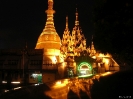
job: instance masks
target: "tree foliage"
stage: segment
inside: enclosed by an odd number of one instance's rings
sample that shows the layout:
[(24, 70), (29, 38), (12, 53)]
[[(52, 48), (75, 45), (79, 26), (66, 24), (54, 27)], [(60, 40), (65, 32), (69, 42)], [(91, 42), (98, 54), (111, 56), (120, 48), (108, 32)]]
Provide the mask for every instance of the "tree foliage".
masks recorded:
[(127, 60), (131, 62), (131, 61), (133, 57), (133, 48), (132, 44), (133, 38), (132, 32), (133, 34), (133, 3), (129, 0), (125, 0), (121, 1), (117, 0), (106, 0), (106, 2), (104, 2), (100, 5), (95, 7), (94, 12), (94, 29), (95, 27), (94, 41), (96, 49), (97, 49), (105, 53), (108, 52), (112, 54), (116, 53), (119, 55), (121, 55), (127, 62)]

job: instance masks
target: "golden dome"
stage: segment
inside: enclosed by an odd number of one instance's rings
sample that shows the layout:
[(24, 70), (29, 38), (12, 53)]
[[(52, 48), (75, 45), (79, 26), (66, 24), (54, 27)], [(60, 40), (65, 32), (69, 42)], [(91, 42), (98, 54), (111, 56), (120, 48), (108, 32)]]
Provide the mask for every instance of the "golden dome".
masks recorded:
[(37, 43), (36, 48), (37, 49), (44, 49), (42, 48), (51, 49), (60, 49), (61, 44), (60, 40), (60, 36), (59, 38), (58, 34), (44, 34), (40, 35), (40, 36)]
[(54, 26), (54, 22), (53, 15), (55, 12), (53, 9), (53, 0), (48, 0), (48, 10), (46, 10), (47, 15), (47, 19), (45, 27), (43, 31), (39, 37), (37, 42), (35, 50), (36, 49), (60, 49), (61, 43), (61, 41), (59, 36), (56, 31)]

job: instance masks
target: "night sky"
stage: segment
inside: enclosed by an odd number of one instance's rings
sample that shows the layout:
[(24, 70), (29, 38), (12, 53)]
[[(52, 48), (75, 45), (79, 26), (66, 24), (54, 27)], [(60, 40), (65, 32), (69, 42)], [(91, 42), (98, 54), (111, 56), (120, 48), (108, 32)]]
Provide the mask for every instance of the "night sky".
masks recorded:
[[(46, 15), (45, 11), (47, 8), (47, 1), (49, 0), (0, 0), (0, 49), (5, 49), (12, 48), (10, 49), (22, 48), (25, 46), (25, 42), (27, 42), (29, 48), (35, 48), (35, 46), (39, 36), (41, 33), (45, 25), (46, 21)], [(62, 39), (63, 32), (65, 28), (65, 21), (66, 15), (68, 15), (69, 23), (69, 28), (71, 32), (73, 27), (74, 27), (75, 17), (75, 13), (76, 7), (78, 8), (79, 16), (79, 23), (85, 36), (86, 37), (88, 46), (89, 46), (91, 39), (91, 37), (94, 31), (93, 26), (93, 9), (96, 4), (95, 5), (94, 0), (54, 0), (54, 9), (56, 12), (54, 16), (55, 27), (57, 32)]]

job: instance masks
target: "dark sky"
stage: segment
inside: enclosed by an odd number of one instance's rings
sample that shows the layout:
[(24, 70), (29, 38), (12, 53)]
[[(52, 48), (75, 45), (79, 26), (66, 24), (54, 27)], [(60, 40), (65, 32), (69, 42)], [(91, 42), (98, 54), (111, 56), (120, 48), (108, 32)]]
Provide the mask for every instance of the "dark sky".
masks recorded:
[[(45, 25), (46, 19), (46, 15), (45, 11), (47, 8), (47, 0), (0, 0), (0, 49), (11, 48), (22, 48), (25, 46), (25, 42), (27, 42), (29, 48), (34, 48), (38, 39), (38, 38), (42, 31)], [(66, 15), (68, 15), (69, 21), (69, 26), (70, 32), (74, 26), (75, 17), (75, 13), (76, 5), (77, 3), (77, 6), (79, 14), (79, 19), (80, 25), (87, 40), (89, 45), (89, 42), (93, 33), (93, 20), (92, 22), (93, 16), (93, 9), (94, 5), (95, 5), (93, 0), (54, 0), (54, 9), (56, 12), (54, 16), (55, 27), (57, 31), (57, 32), (60, 36), (62, 39), (63, 32), (65, 28), (65, 21)]]

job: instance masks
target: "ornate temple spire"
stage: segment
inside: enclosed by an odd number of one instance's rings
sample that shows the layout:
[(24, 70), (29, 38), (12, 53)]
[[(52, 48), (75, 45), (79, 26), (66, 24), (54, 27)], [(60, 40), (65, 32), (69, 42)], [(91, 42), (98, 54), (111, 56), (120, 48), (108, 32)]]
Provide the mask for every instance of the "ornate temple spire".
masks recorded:
[(91, 43), (91, 50), (92, 50), (96, 49), (94, 47), (93, 40)]
[(48, 0), (48, 9), (53, 9), (53, 0)]
[(78, 12), (76, 7), (76, 11), (75, 16), (76, 14), (75, 26), (79, 26), (78, 16)]
[(79, 55), (79, 54), (82, 50), (86, 50), (86, 40), (83, 33), (82, 32), (82, 31), (79, 25), (78, 14), (77, 7), (76, 9), (76, 14), (75, 12), (76, 17), (75, 21), (75, 25), (72, 31), (72, 36), (71, 34), (72, 38), (71, 39), (72, 43), (71, 43), (74, 50), (73, 52), (75, 56), (76, 54)]
[(66, 30), (68, 30), (68, 16), (66, 16)]
[(66, 46), (69, 46), (70, 40), (70, 32), (68, 26), (68, 16), (66, 16), (66, 27), (63, 34), (62, 43), (61, 41), (62, 45), (61, 48), (63, 52), (67, 52), (68, 47)]
[[(53, 4), (54, 4), (53, 0), (48, 0), (48, 9), (45, 11), (47, 15), (47, 19), (46, 22), (45, 27), (39, 37), (35, 48), (38, 49), (60, 49), (61, 43), (60, 37), (59, 36), (57, 32), (56, 31), (54, 24), (54, 17), (53, 19), (55, 11), (54, 9), (53, 11)], [(54, 46), (51, 46), (52, 45)]]
[(54, 25), (54, 18), (53, 20), (54, 15), (53, 15), (55, 12), (55, 10), (53, 10), (53, 2), (54, 4), (53, 0), (48, 0), (48, 9), (45, 11), (47, 15), (47, 20), (45, 26), (45, 27), (42, 34), (44, 33), (47, 34), (47, 33), (50, 34), (55, 34), (56, 33), (57, 35)]
[(96, 51), (94, 47), (93, 41), (92, 40), (91, 46), (91, 50), (90, 55), (94, 55), (96, 52)]
[(93, 42), (93, 34), (91, 39), (92, 39)]
[(70, 34), (70, 32), (68, 26), (68, 16), (66, 16), (66, 27), (64, 31), (63, 35), (62, 44), (65, 40), (68, 41)]

